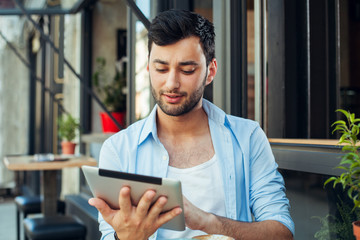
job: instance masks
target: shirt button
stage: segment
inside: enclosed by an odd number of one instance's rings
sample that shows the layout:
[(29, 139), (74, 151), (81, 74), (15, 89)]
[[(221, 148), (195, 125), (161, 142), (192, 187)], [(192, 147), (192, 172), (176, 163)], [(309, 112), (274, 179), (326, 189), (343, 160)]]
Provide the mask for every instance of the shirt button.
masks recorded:
[(167, 156), (165, 155), (164, 154), (162, 158), (164, 161), (167, 160)]

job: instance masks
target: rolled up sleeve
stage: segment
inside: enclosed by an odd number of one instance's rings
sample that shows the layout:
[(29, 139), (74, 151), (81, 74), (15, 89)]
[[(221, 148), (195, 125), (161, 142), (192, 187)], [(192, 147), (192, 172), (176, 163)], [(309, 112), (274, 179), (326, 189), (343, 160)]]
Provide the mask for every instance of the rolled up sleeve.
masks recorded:
[(275, 161), (270, 145), (266, 136), (259, 126), (252, 134), (250, 144), (251, 149), (250, 164), (250, 205), (256, 221), (273, 220), (279, 221), (291, 231), (294, 236), (295, 232), (295, 227), (289, 212), (290, 208), (289, 200), (286, 198), (284, 182), (282, 175), (277, 170), (278, 166)]

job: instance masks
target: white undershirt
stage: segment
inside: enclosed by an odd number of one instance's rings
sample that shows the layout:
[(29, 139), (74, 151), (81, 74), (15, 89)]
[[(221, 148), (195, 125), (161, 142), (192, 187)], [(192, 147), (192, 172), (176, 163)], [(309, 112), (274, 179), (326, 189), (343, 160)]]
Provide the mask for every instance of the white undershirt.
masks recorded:
[[(168, 178), (179, 179), (182, 184), (182, 190), (183, 194), (189, 201), (202, 210), (213, 213), (219, 216), (226, 216), (225, 201), (225, 197), (222, 178), (217, 157), (214, 154), (214, 157), (208, 161), (199, 165), (190, 168), (182, 169), (169, 166), (167, 176)], [(194, 231), (186, 227), (186, 231), (175, 231), (163, 229), (159, 229), (158, 235), (158, 239), (187, 238), (195, 236), (207, 234), (198, 230)]]

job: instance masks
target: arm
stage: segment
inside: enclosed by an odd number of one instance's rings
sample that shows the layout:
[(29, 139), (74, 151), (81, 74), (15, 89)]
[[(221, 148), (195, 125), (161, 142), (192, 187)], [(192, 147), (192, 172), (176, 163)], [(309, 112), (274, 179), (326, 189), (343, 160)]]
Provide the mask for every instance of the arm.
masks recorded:
[(167, 201), (167, 197), (160, 197), (151, 207), (151, 202), (155, 196), (155, 192), (151, 190), (145, 192), (137, 206), (132, 205), (130, 195), (130, 187), (124, 187), (120, 190), (119, 199), (119, 203), (120, 209), (116, 210), (111, 208), (102, 200), (98, 198), (93, 198), (89, 200), (89, 204), (97, 208), (106, 222), (111, 225), (116, 232), (119, 239), (135, 240), (148, 239), (158, 228), (178, 215), (183, 211), (179, 208), (175, 208), (165, 213), (161, 213)]
[[(245, 162), (237, 165), (242, 166), (236, 171), (244, 171), (245, 187), (241, 184), (244, 182), (237, 182), (237, 187), (242, 194), (234, 201), (239, 201), (237, 206), (236, 221), (229, 219), (216, 216), (210, 213), (203, 212), (184, 198), (184, 211), (187, 226), (192, 229), (196, 229), (213, 234), (217, 233), (234, 237), (236, 239), (292, 239), (294, 230), (293, 224), (289, 212), (289, 203), (286, 197), (283, 178), (278, 171), (270, 146), (265, 135), (258, 126), (251, 131), (249, 141), (245, 140), (242, 143), (241, 148), (235, 148), (235, 151), (242, 151), (244, 155), (233, 154)], [(250, 210), (255, 220), (250, 223), (251, 217), (242, 217), (240, 214)], [(249, 209), (245, 208), (239, 209), (241, 205), (240, 202), (248, 204)], [(240, 138), (245, 136), (237, 136)], [(240, 177), (239, 181), (243, 181)]]
[[(208, 218), (213, 220), (213, 224), (208, 224), (214, 226), (213, 228), (215, 232), (220, 232), (221, 234), (230, 236), (236, 239), (252, 239), (250, 240), (264, 239), (271, 240), (269, 239), (279, 240), (283, 239), (289, 240), (294, 238), (291, 233), (282, 223), (272, 220), (267, 220), (260, 222), (254, 222), (250, 223), (246, 222), (240, 222), (221, 217), (215, 216)], [(208, 230), (211, 231), (211, 229)]]
[(277, 221), (271, 220), (267, 220), (260, 222), (254, 222), (250, 223), (237, 221), (222, 217), (220, 217), (210, 213), (207, 213), (196, 207), (192, 204), (184, 197), (184, 211), (186, 223), (189, 228), (203, 231), (209, 234), (219, 234), (228, 236), (232, 237), (236, 239), (247, 240), (257, 240), (264, 239), (269, 240), (273, 239), (280, 240), (284, 239), (289, 240), (293, 238), (291, 231), (281, 223)]

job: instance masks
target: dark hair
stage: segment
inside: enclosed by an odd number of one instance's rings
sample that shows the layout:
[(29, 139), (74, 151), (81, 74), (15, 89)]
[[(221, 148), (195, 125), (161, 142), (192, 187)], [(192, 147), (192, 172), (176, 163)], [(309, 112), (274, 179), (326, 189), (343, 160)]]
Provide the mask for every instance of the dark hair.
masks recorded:
[(160, 46), (164, 46), (175, 43), (180, 40), (193, 36), (199, 37), (206, 60), (207, 66), (215, 56), (215, 38), (214, 27), (212, 23), (205, 18), (200, 15), (199, 14), (184, 10), (168, 10), (163, 12), (159, 13), (152, 22), (149, 29), (148, 34), (148, 52), (150, 56), (152, 44), (153, 43)]

